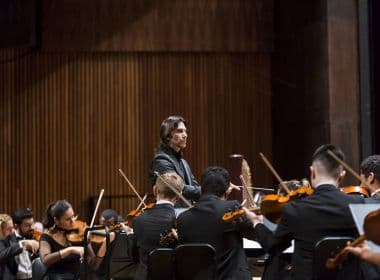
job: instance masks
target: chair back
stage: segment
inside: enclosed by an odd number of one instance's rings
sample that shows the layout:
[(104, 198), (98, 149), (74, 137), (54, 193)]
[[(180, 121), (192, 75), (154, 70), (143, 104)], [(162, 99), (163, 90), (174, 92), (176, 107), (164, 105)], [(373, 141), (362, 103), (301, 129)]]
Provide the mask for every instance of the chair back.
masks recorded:
[(174, 273), (175, 269), (174, 262), (174, 250), (170, 248), (157, 248), (150, 252), (148, 256), (148, 280), (158, 280), (165, 279), (170, 280), (174, 279)]
[(32, 279), (39, 280), (43, 280), (45, 277), (47, 272), (47, 268), (46, 267), (42, 262), (40, 258), (38, 257), (32, 261)]
[(350, 237), (326, 237), (317, 242), (315, 247), (313, 257), (313, 280), (322, 280), (349, 279), (356, 279), (355, 277), (360, 274), (359, 264), (358, 259), (354, 257), (349, 255), (346, 261), (342, 264), (333, 269), (326, 268), (326, 262), (328, 258), (332, 258), (342, 250), (346, 245), (348, 241), (352, 241), (354, 239)]
[(215, 250), (212, 246), (208, 244), (197, 243), (189, 244), (178, 245), (175, 249), (175, 271), (177, 280), (192, 280), (215, 279), (216, 277), (217, 266), (216, 259), (216, 255)]

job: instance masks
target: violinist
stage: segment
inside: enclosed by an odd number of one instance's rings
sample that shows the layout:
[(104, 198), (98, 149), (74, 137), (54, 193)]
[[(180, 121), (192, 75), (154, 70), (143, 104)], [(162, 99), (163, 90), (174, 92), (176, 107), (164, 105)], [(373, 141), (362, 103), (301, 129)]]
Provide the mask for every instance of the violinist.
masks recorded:
[(380, 203), (380, 155), (372, 155), (363, 160), (360, 166), (360, 176), (366, 184), (362, 187), (368, 186), (368, 192), (370, 193), (370, 197), (365, 199), (365, 203)]
[[(182, 116), (170, 116), (162, 122), (160, 129), (160, 146), (152, 161), (150, 171), (150, 179), (153, 187), (155, 184), (157, 178), (155, 172), (162, 174), (170, 172), (175, 172), (183, 179), (184, 185), (183, 196), (190, 201), (198, 201), (200, 194), (200, 187), (198, 183), (195, 179), (188, 163), (183, 157), (182, 151), (186, 148), (188, 135), (186, 122)], [(181, 200), (174, 206), (177, 208), (184, 208), (188, 206)]]
[(147, 279), (147, 264), (148, 254), (154, 249), (160, 247), (160, 235), (172, 229), (175, 221), (175, 214), (174, 205), (179, 198), (178, 196), (167, 184), (174, 188), (179, 193), (183, 192), (184, 184), (182, 178), (177, 174), (173, 172), (169, 172), (161, 175), (157, 180), (155, 185), (153, 188), (156, 199), (156, 204), (151, 208), (147, 209), (133, 220), (133, 228), (134, 232), (133, 237), (133, 244), (137, 247), (139, 256), (139, 262), (135, 279), (140, 280)]
[[(370, 197), (364, 199), (366, 203), (373, 204), (380, 203), (380, 155), (371, 155), (362, 161), (360, 167), (360, 176), (364, 184), (362, 183), (361, 187), (367, 188), (369, 193), (370, 193)], [(347, 251), (362, 258), (363, 260), (360, 264), (364, 278), (369, 280), (374, 279), (380, 279), (380, 262), (376, 265), (369, 262), (373, 262), (373, 257), (376, 261), (376, 253), (373, 253), (364, 242), (362, 245), (356, 248), (352, 247), (348, 247)], [(380, 258), (378, 255), (378, 261)]]
[(0, 238), (6, 237), (12, 233), (14, 229), (14, 226), (12, 218), (7, 214), (0, 214)]
[[(310, 178), (314, 193), (307, 197), (287, 203), (284, 207), (281, 219), (276, 229), (273, 234), (266, 226), (261, 223), (261, 218), (252, 212), (246, 211), (248, 217), (255, 225), (255, 231), (257, 236), (257, 240), (266, 251), (271, 254), (278, 254), (291, 245), (293, 239), (295, 243), (295, 249), (292, 258), (292, 279), (307, 280), (312, 278), (313, 251), (317, 242), (327, 236), (346, 236), (357, 237), (358, 233), (348, 207), (349, 203), (363, 203), (364, 198), (357, 196), (349, 196), (339, 190), (338, 187), (345, 174), (343, 167), (327, 153), (329, 149), (339, 158), (343, 160), (344, 155), (341, 149), (331, 144), (327, 144), (320, 147), (315, 151), (312, 157), (312, 164), (310, 167)], [(345, 275), (345, 279), (349, 279), (355, 276), (353, 273)]]
[(30, 209), (22, 208), (18, 208), (12, 215), (12, 219), (14, 223), (15, 229), (13, 232), (4, 238), (0, 239), (0, 254), (1, 272), (0, 279), (32, 279), (32, 268), (31, 263), (33, 258), (37, 257), (39, 246), (38, 241), (32, 240), (33, 236), (32, 224), (33, 226), (33, 214)]
[[(74, 211), (70, 203), (65, 200), (59, 200), (52, 203), (47, 208), (44, 222), (44, 226), (48, 229), (47, 233), (42, 234), (40, 241), (40, 256), (42, 261), (47, 267), (47, 272), (50, 280), (65, 280), (78, 279), (80, 274), (80, 264), (84, 254), (84, 249), (83, 244), (77, 245), (71, 245), (69, 236), (74, 232), (79, 230), (74, 228), (76, 218), (74, 215)], [(92, 250), (88, 250), (88, 263), (93, 266), (99, 265), (105, 253), (105, 244), (98, 252), (98, 258), (91, 254)]]
[(228, 171), (222, 167), (215, 166), (211, 166), (204, 171), (201, 178), (202, 195), (198, 203), (192, 208), (180, 214), (177, 219), (178, 236), (180, 243), (207, 243), (213, 246), (216, 250), (217, 272), (217, 279), (234, 279), (245, 280), (252, 279), (251, 273), (248, 266), (243, 246), (243, 237), (253, 240), (255, 236), (252, 223), (244, 216), (235, 222), (225, 222), (222, 218), (226, 212), (232, 211), (240, 207), (240, 203), (235, 200), (226, 200), (228, 191), (231, 185)]

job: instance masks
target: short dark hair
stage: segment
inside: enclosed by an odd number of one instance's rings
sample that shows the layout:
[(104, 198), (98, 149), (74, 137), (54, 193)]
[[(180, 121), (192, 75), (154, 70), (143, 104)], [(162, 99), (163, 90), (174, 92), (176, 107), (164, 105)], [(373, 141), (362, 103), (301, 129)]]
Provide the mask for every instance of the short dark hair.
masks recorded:
[(340, 174), (342, 167), (340, 163), (339, 163), (330, 155), (328, 153), (329, 150), (334, 154), (340, 159), (344, 162), (345, 156), (342, 150), (338, 147), (334, 145), (330, 144), (325, 144), (316, 149), (312, 157), (312, 163), (314, 163), (318, 162), (320, 167), (322, 167), (324, 173), (334, 178), (337, 178)]
[(180, 116), (170, 116), (164, 120), (161, 125), (160, 130), (160, 138), (161, 144), (168, 145), (170, 139), (171, 139), (173, 131), (178, 128), (179, 123), (183, 122), (185, 126), (187, 126), (184, 118)]
[(19, 208), (15, 210), (12, 215), (12, 219), (15, 225), (18, 225), (22, 224), (23, 220), (26, 219), (33, 218), (33, 213), (30, 209), (26, 208)]
[(45, 217), (43, 221), (43, 224), (45, 228), (51, 228), (55, 223), (54, 218), (58, 219), (62, 217), (66, 211), (70, 208), (72, 208), (71, 204), (68, 201), (64, 200), (59, 200), (49, 204), (46, 210)]
[(362, 174), (364, 174), (365, 177), (368, 177), (370, 172), (373, 172), (377, 181), (380, 182), (380, 155), (372, 155), (363, 160), (360, 166), (360, 170)]
[(225, 168), (217, 166), (213, 166), (206, 168), (206, 169), (203, 173), (201, 179), (201, 185), (202, 193), (205, 194), (214, 194), (218, 196), (220, 196), (225, 193), (228, 188), (230, 183), (229, 174), (227, 170)]

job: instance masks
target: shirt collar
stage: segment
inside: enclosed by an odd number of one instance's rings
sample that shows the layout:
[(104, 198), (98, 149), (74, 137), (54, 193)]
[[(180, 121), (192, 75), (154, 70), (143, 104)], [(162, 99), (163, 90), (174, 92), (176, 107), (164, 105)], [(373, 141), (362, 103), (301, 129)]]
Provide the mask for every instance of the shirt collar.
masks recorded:
[(380, 192), (380, 188), (371, 193), (370, 197), (371, 195), (371, 197), (376, 195), (376, 194)]
[(158, 201), (157, 200), (156, 205), (163, 204), (172, 204), (170, 205), (174, 206), (174, 203), (170, 202), (172, 201), (162, 199)]

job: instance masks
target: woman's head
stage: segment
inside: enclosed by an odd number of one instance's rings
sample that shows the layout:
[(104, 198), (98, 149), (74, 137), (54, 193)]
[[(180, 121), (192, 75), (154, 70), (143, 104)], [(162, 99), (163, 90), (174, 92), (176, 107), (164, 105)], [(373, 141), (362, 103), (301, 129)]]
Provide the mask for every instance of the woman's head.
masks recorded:
[(71, 229), (73, 226), (75, 220), (74, 213), (73, 209), (70, 203), (65, 200), (59, 200), (50, 204), (49, 203), (48, 209), (47, 207), (44, 223), (45, 228), (50, 228), (54, 226), (57, 226), (64, 229)]

